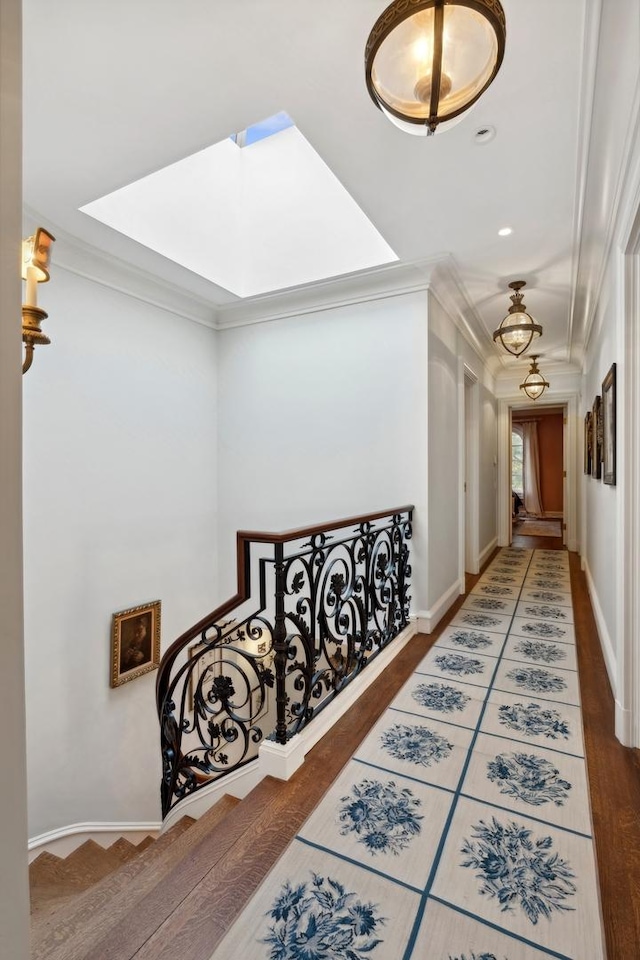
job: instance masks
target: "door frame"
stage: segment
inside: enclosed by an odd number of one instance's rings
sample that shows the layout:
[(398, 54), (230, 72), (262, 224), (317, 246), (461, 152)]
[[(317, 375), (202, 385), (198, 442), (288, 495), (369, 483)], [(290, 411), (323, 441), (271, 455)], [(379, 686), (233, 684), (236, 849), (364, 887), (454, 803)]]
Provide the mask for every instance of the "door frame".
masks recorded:
[[(465, 593), (466, 572), (479, 573), (479, 460), (480, 446), (479, 441), (480, 429), (479, 378), (475, 371), (460, 357), (458, 373), (458, 433), (459, 479), (458, 523), (459, 541), (458, 545), (460, 594)], [(467, 417), (466, 390), (470, 392), (469, 417)]]
[[(579, 393), (575, 391), (570, 393), (553, 393), (547, 403), (537, 403), (538, 407), (566, 405), (566, 422), (564, 429), (565, 493), (563, 509), (565, 527), (563, 541), (570, 551), (579, 550), (578, 527), (578, 479), (580, 475), (578, 458), (580, 433), (579, 424)], [(498, 400), (498, 546), (507, 546), (511, 543), (512, 535), (511, 514), (512, 510), (511, 493), (511, 410), (531, 408), (531, 401), (516, 396)]]

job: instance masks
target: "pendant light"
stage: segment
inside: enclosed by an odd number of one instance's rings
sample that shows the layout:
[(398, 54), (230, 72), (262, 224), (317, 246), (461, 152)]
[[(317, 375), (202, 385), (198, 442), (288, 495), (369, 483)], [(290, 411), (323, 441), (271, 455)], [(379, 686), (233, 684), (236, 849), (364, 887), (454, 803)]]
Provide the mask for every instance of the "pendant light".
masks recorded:
[(374, 24), (365, 47), (366, 84), (373, 101), (396, 126), (411, 134), (427, 136), (456, 123), (493, 81), (501, 65), (504, 53), (506, 30), (504, 10), (498, 0), (394, 0)]
[(544, 378), (540, 372), (537, 363), (538, 355), (531, 355), (531, 366), (528, 374), (523, 382), (519, 386), (530, 399), (534, 401), (540, 398), (544, 392), (551, 385)]
[(527, 283), (519, 280), (509, 283), (509, 288), (515, 291), (510, 297), (512, 304), (497, 330), (493, 334), (493, 340), (500, 342), (504, 349), (513, 355), (518, 356), (525, 352), (532, 342), (534, 338), (542, 335), (542, 327), (534, 321), (532, 317), (526, 312), (526, 306), (523, 302), (523, 294), (519, 292)]

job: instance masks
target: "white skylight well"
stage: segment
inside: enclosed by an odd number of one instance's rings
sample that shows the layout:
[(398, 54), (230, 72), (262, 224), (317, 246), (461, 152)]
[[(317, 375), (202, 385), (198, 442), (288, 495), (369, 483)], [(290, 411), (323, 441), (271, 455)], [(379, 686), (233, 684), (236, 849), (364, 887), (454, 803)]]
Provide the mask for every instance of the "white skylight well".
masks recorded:
[(85, 213), (242, 298), (325, 279), (398, 260), (395, 253), (289, 117), (283, 111), (237, 134), (79, 208)]

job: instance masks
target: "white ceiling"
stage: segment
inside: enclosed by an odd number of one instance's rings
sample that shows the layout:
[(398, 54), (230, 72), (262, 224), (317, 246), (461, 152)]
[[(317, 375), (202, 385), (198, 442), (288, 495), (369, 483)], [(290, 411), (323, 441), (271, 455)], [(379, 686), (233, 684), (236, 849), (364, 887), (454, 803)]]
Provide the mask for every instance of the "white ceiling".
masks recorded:
[[(434, 138), (409, 137), (393, 126), (371, 102), (364, 84), (363, 50), (370, 28), (387, 4), (382, 0), (98, 0), (24, 0), (25, 206), (47, 228), (75, 237), (222, 308), (238, 298), (79, 212), (79, 207), (216, 142), (276, 112), (285, 109), (405, 265), (448, 255), (462, 286), (470, 314), (488, 350), (506, 374), (516, 361), (499, 353), (490, 336), (509, 306), (507, 284), (512, 279), (526, 280), (525, 304), (544, 329), (538, 352), (545, 358), (544, 370), (569, 363), (579, 369), (589, 295), (583, 288), (579, 260), (588, 145), (600, 0), (502, 0), (508, 25), (504, 63), (493, 85), (457, 127)], [(474, 140), (475, 131), (488, 125), (495, 127), (495, 139), (480, 146)], [(510, 237), (497, 236), (503, 226), (514, 228)]]

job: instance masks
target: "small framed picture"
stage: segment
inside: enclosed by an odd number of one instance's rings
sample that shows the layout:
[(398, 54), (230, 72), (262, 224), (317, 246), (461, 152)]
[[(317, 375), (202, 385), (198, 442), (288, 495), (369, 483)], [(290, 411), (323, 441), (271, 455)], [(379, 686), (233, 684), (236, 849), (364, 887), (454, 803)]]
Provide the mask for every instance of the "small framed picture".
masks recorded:
[(601, 398), (598, 394), (594, 400), (592, 411), (592, 469), (591, 474), (594, 479), (601, 479), (602, 471), (602, 413)]
[(602, 386), (603, 460), (603, 480), (605, 484), (616, 485), (616, 364), (613, 363), (604, 380)]
[(588, 411), (585, 416), (584, 427), (584, 473), (591, 476), (592, 468), (592, 415), (591, 411)]
[(111, 687), (119, 686), (158, 668), (160, 661), (160, 631), (161, 603), (160, 600), (118, 612), (113, 615), (111, 653)]

